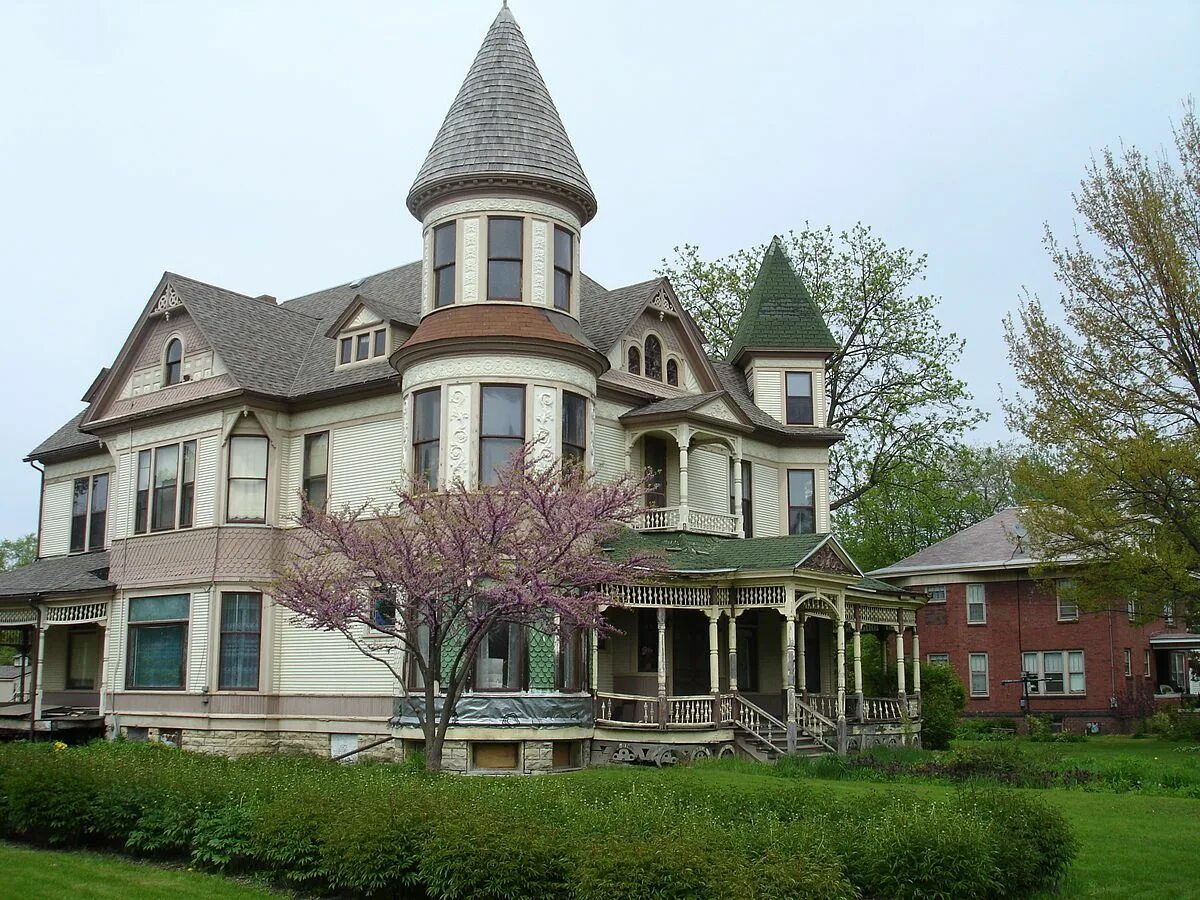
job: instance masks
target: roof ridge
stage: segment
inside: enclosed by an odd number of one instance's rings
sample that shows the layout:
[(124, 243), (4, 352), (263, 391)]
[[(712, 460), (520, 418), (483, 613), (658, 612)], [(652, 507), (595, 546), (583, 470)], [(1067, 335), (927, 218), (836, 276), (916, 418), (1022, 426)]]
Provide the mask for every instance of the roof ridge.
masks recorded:
[[(283, 304), (270, 302), (227, 288), (167, 270), (163, 273), (169, 280), (176, 279), (226, 294), (238, 299), (257, 304), (256, 308), (272, 308), (278, 310), (283, 310)], [(288, 315), (299, 316), (319, 323), (320, 320), (305, 313), (290, 309), (285, 311)]]
[(349, 281), (312, 291), (281, 301), (278, 305), (282, 307), (326, 292), (343, 288), (349, 288), (356, 284), (412, 266), (419, 266), (424, 264), (422, 258), (387, 268), (371, 274)]

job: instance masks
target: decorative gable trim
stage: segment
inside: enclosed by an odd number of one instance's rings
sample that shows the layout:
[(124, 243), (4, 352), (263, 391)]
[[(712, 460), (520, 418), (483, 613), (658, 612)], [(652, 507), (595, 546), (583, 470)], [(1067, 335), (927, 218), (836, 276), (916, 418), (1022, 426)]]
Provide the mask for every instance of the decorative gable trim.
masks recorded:
[[(624, 355), (632, 339), (630, 333), (643, 313), (650, 313), (662, 321), (668, 316), (675, 318), (680, 324), (688, 358), (686, 368), (697, 378), (702, 392), (710, 392), (723, 389), (704, 348), (705, 338), (692, 318), (681, 305), (668, 279), (661, 278), (658, 286), (626, 322), (613, 346), (621, 348), (622, 360), (618, 367), (624, 369)], [(666, 355), (662, 361), (665, 368)]]
[(750, 424), (746, 418), (732, 403), (727, 397), (721, 397), (710, 401), (694, 410), (695, 414), (725, 421), (734, 422), (741, 424)]
[(796, 564), (796, 568), (804, 568), (835, 575), (855, 576), (861, 578), (864, 574), (857, 564), (831, 533)]
[(170, 311), (176, 308), (183, 306), (183, 301), (175, 290), (173, 286), (168, 283), (164, 286), (157, 300), (149, 312), (149, 316), (164, 315), (169, 316)]
[(349, 330), (364, 330), (384, 323), (388, 319), (370, 308), (370, 299), (357, 293), (334, 321), (325, 334), (326, 337), (335, 338)]

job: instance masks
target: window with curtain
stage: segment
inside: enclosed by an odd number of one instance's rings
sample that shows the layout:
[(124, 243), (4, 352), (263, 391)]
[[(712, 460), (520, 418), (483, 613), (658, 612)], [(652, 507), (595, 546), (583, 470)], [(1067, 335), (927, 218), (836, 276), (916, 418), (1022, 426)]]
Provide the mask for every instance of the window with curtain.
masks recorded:
[(181, 341), (175, 338), (170, 340), (166, 348), (163, 384), (167, 386), (178, 384), (182, 381), (182, 362), (183, 350)]
[(1065, 694), (1081, 694), (1085, 692), (1084, 666), (1084, 656), (1081, 650), (1064, 651), (1054, 650), (1050, 651), (1030, 651), (1022, 653), (1022, 668), (1024, 673), (1036, 676), (1036, 681), (1030, 684), (1028, 691), (1032, 694), (1060, 695)]
[(229, 438), (229, 469), (226, 520), (231, 523), (265, 523), (268, 469), (268, 440), (266, 436), (250, 435), (235, 435)]
[(571, 232), (559, 226), (555, 226), (554, 231), (554, 307), (560, 310), (567, 311), (570, 307), (570, 296), (573, 271), (573, 236)]
[(970, 653), (969, 658), (970, 684), (970, 692), (972, 696), (985, 696), (989, 695), (988, 676), (988, 657), (986, 653)]
[(522, 301), (523, 220), (519, 218), (493, 217), (488, 219), (488, 300)]
[(437, 488), (439, 477), (441, 388), (432, 388), (414, 393), (413, 398), (413, 426), (412, 430), (413, 452), (413, 476), (415, 481), (433, 488)]
[(788, 512), (789, 534), (816, 533), (815, 498), (815, 470), (791, 469), (788, 472)]
[(664, 508), (666, 504), (666, 484), (667, 446), (664, 439), (648, 436), (643, 439), (644, 466), (651, 472), (650, 482), (646, 496), (646, 507), (651, 508)]
[(986, 586), (981, 583), (973, 583), (966, 586), (967, 624), (986, 624)]
[(931, 653), (927, 655), (927, 661), (929, 665), (935, 665), (950, 666), (950, 658), (948, 653)]
[(456, 222), (447, 222), (434, 229), (433, 242), (434, 307), (440, 307), (455, 303), (456, 259)]
[(786, 422), (790, 425), (811, 425), (814, 421), (812, 380), (812, 374), (808, 372), (786, 372)]
[(571, 459), (583, 464), (586, 456), (587, 410), (587, 401), (585, 397), (571, 392), (563, 392), (562, 455), (564, 460)]
[(179, 690), (184, 689), (185, 677), (189, 603), (189, 594), (130, 598), (129, 602), (126, 689)]
[(628, 350), (627, 357), (627, 370), (630, 374), (641, 375), (641, 353), (639, 348), (635, 346), (631, 346)]
[(644, 353), (645, 377), (661, 381), (663, 377), (662, 366), (662, 343), (656, 335), (648, 335), (644, 342)]
[(302, 483), (303, 496), (314, 509), (324, 511), (326, 507), (328, 480), (328, 463), (329, 431), (324, 431), (305, 435)]
[(514, 623), (497, 623), (481, 641), (477, 655), (474, 688), (478, 690), (497, 690), (514, 691), (523, 689), (524, 665), (524, 628)]
[(70, 690), (95, 690), (96, 680), (99, 662), (99, 631), (95, 626), (70, 628), (68, 635), (66, 686)]
[(521, 450), (525, 440), (525, 404), (526, 390), (523, 385), (482, 385), (481, 390), (481, 408), (479, 450), (479, 476), (481, 484), (491, 485), (497, 483), (499, 471), (513, 463), (513, 455)]
[(259, 680), (262, 604), (261, 594), (248, 592), (221, 592), (221, 607), (218, 690), (240, 690), (259, 691)]

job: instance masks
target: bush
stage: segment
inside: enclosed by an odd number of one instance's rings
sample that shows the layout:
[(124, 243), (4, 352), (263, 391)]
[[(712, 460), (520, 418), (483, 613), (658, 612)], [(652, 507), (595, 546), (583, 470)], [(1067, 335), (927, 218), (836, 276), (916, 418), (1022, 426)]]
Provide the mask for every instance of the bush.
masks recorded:
[(1150, 730), (1154, 733), (1169, 740), (1188, 741), (1200, 741), (1200, 712), (1171, 709), (1158, 711), (1150, 721)]
[[(699, 776), (692, 768), (671, 771), (613, 770), (530, 780), (419, 775), (404, 767), (365, 763), (347, 767), (311, 759), (265, 757), (230, 761), (162, 747), (119, 743), (62, 750), (20, 744), (0, 746), (0, 837), (115, 849), (183, 861), (202, 868), (257, 873), (312, 895), (468, 897), (700, 897), (766, 900), (800, 896), (819, 898), (1020, 895), (1052, 885), (1073, 847), (1064, 823), (1031, 801), (973, 800), (968, 804), (897, 797), (852, 810), (796, 780), (748, 779), (738, 782)], [(1048, 842), (1020, 849), (1037, 863), (1009, 872), (1011, 824), (1016, 821)], [(915, 765), (929, 753), (879, 755), (887, 765)]]
[(939, 665), (921, 665), (922, 683), (921, 707), (922, 717), (922, 744), (926, 749), (941, 750), (948, 749), (955, 732), (955, 726), (966, 704), (966, 694), (962, 683), (951, 667)]

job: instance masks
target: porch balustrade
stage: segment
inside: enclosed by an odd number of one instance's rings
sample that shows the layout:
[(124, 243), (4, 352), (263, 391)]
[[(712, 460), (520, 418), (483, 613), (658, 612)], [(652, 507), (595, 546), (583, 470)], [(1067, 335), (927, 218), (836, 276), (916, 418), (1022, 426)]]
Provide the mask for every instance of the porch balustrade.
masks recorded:
[(669, 507), (648, 508), (638, 513), (633, 522), (634, 528), (643, 531), (685, 531), (722, 536), (736, 536), (738, 532), (737, 516), (729, 514), (675, 506)]

